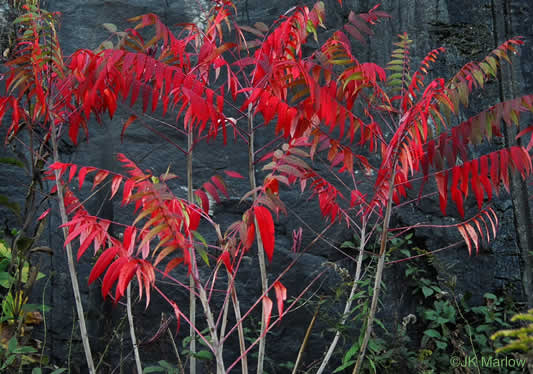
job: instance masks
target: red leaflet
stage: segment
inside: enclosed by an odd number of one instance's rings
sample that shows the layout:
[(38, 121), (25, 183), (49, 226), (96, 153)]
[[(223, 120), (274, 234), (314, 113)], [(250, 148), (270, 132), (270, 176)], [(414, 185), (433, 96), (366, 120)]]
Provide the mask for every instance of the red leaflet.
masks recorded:
[(224, 251), (220, 256), (218, 260), (219, 261), (223, 262), (228, 272), (233, 275), (234, 271), (231, 261), (230, 255), (229, 251)]
[(115, 112), (117, 108), (117, 100), (115, 95), (113, 91), (106, 88), (105, 90), (104, 88), (104, 100), (106, 105), (109, 112), (110, 119), (112, 119)]
[(90, 274), (88, 283), (91, 284), (99, 277), (114, 259), (118, 252), (118, 247), (114, 246), (114, 247), (109, 248), (102, 253), (99, 257), (94, 266)]
[(248, 226), (248, 228), (246, 232), (246, 240), (244, 244), (245, 248), (248, 249), (253, 245), (253, 241), (255, 240), (255, 226), (253, 222), (251, 222)]
[(229, 198), (229, 195), (227, 191), (226, 186), (223, 180), (220, 176), (214, 175), (211, 179), (213, 183), (226, 197), (227, 198)]
[(94, 170), (93, 168), (86, 167), (82, 167), (79, 172), (78, 174), (79, 188), (80, 189), (82, 188), (86, 175)]
[(198, 190), (194, 191), (195, 197), (196, 195), (201, 204), (202, 209), (207, 215), (209, 211), (209, 200), (205, 192), (201, 190)]
[(117, 192), (119, 187), (122, 182), (123, 178), (119, 175), (115, 175), (113, 178), (111, 188), (111, 193), (110, 200), (114, 197)]
[(237, 172), (229, 170), (224, 170), (224, 171), (229, 177), (236, 178), (244, 179), (245, 177), (240, 174)]
[(135, 115), (131, 115), (128, 119), (124, 124), (122, 128), (121, 135), (121, 142), (123, 142), (124, 136), (126, 130), (131, 124), (133, 122), (137, 119), (137, 116)]
[(437, 183), (437, 186), (439, 193), (440, 208), (443, 215), (446, 215), (446, 209), (448, 194), (448, 171), (446, 171), (439, 173), (435, 174), (435, 179)]
[(128, 263), (129, 259), (126, 257), (120, 257), (112, 263), (109, 267), (104, 277), (102, 284), (102, 297), (105, 299), (109, 293), (110, 290), (120, 274), (121, 269), (124, 265)]
[(77, 165), (71, 165), (69, 173), (69, 177), (68, 182), (70, 183), (75, 175), (77, 170)]
[(36, 219), (39, 221), (40, 221), (46, 217), (50, 212), (51, 209), (50, 208), (46, 210)]
[[(81, 257), (89, 246), (93, 241), (98, 233), (98, 232), (95, 226), (97, 226), (98, 225), (94, 225), (92, 226), (88, 226), (93, 229), (81, 244), (78, 250), (77, 259), (77, 261), (79, 261)], [(99, 250), (95, 247), (95, 251)], [(82, 237), (83, 236), (80, 236), (80, 241)]]
[(122, 206), (128, 204), (132, 193), (132, 191), (135, 185), (135, 180), (132, 179), (128, 179), (125, 183), (124, 185), (123, 192)]
[(119, 299), (123, 296), (126, 289), (129, 283), (135, 274), (138, 268), (138, 264), (137, 260), (131, 260), (121, 267), (119, 276), (115, 292), (115, 303), (117, 303)]
[(283, 316), (283, 312), (284, 302), (286, 300), (287, 296), (287, 291), (285, 287), (280, 281), (276, 281), (273, 286), (276, 294), (278, 313), (279, 311), (279, 316), (280, 320)]
[(255, 206), (254, 209), (254, 213), (257, 224), (259, 229), (260, 237), (262, 241), (267, 258), (271, 263), (273, 255), (275, 242), (274, 223), (270, 211), (266, 208), (261, 206)]
[(529, 133), (531, 133), (532, 134), (529, 142), (526, 148), (527, 152), (528, 151), (533, 147), (533, 125), (532, 125), (521, 131), (516, 137), (516, 139), (518, 139), (523, 136)]
[(469, 255), (471, 255), (472, 249), (470, 238), (464, 227), (465, 226), (458, 226), (457, 228), (464, 239), (467, 245), (468, 249)]
[(217, 203), (220, 203), (221, 201), (216, 189), (213, 185), (213, 184), (209, 182), (205, 182), (203, 185), (203, 187), (213, 198)]
[(137, 231), (135, 226), (128, 226), (125, 231), (124, 234), (123, 241), (123, 245), (124, 249), (128, 255), (129, 256), (133, 255), (134, 244), (135, 246), (136, 233)]
[(164, 272), (165, 277), (169, 272), (177, 266), (184, 261), (184, 259), (180, 257), (181, 258), (175, 258), (170, 261), (169, 262), (166, 267), (164, 271)]
[(265, 320), (265, 326), (264, 331), (268, 331), (271, 316), (273, 304), (271, 299), (267, 296), (265, 295), (262, 300), (263, 308), (263, 313)]
[(91, 190), (92, 190), (106, 178), (109, 174), (109, 172), (104, 170), (100, 170), (96, 175), (94, 179), (93, 185)]

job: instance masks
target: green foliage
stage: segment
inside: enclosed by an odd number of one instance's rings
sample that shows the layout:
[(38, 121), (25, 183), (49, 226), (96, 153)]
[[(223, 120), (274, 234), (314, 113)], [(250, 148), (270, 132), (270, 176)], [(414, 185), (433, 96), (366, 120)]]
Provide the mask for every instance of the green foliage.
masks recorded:
[(490, 339), (494, 340), (504, 338), (514, 338), (512, 340), (503, 346), (496, 349), (496, 353), (500, 353), (517, 351), (529, 354), (530, 359), (533, 353), (533, 309), (531, 309), (526, 313), (520, 313), (515, 315), (511, 318), (511, 322), (520, 322), (524, 325), (519, 328), (501, 330), (493, 334)]
[(176, 374), (180, 374), (179, 370), (171, 364), (164, 360), (160, 360), (159, 362), (158, 360), (158, 365), (154, 365), (146, 367), (143, 370), (143, 374), (156, 373)]

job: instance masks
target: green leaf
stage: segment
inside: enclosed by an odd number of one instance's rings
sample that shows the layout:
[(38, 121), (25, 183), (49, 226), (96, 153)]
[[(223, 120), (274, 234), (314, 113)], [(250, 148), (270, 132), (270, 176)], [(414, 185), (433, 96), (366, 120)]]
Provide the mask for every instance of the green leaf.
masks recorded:
[(433, 289), (425, 286), (423, 288), (422, 286), (422, 291), (424, 295), (425, 298), (429, 297), (429, 296), (433, 295), (434, 291)]
[(21, 354), (34, 353), (38, 351), (33, 347), (29, 346), (23, 346), (21, 347), (17, 347), (13, 352), (13, 353), (17, 354)]
[(336, 373), (340, 372), (354, 364), (357, 361), (353, 360), (349, 360), (351, 361), (345, 363), (337, 368), (333, 371), (333, 374)]
[(193, 355), (197, 358), (201, 360), (212, 360), (213, 358), (213, 356), (211, 352), (206, 350), (202, 350), (197, 352)]
[(173, 367), (171, 364), (164, 360), (160, 360), (159, 362), (158, 360), (158, 364), (162, 367), (168, 369), (174, 369), (174, 365)]
[(65, 368), (60, 368), (55, 370), (51, 373), (49, 374), (60, 374), (67, 371), (67, 369)]
[(39, 368), (33, 368), (31, 374), (42, 374), (42, 370)]
[(447, 343), (442, 341), (436, 341), (436, 345), (438, 349), (443, 350), (445, 350), (447, 347)]
[(10, 287), (12, 280), (12, 276), (7, 272), (4, 271), (0, 272), (0, 286), (7, 289)]
[(424, 331), (424, 334), (432, 338), (436, 339), (441, 338), (441, 334), (437, 330), (431, 329), (429, 329)]
[(24, 166), (23, 162), (15, 158), (7, 157), (0, 157), (0, 163), (8, 165), (17, 166), (17, 167), (24, 168)]
[(343, 248), (351, 248), (355, 249), (356, 248), (354, 243), (350, 241), (346, 241), (342, 243), (340, 247)]
[(167, 371), (163, 368), (158, 366), (148, 366), (150, 367), (145, 367), (143, 370), (143, 374), (154, 373), (158, 373)]
[(202, 259), (207, 266), (210, 267), (209, 258), (207, 252), (202, 248), (198, 248), (197, 250), (199, 253)]
[(357, 353), (359, 349), (359, 345), (356, 343), (355, 342), (345, 354), (342, 362), (345, 363), (351, 360), (352, 357)]
[(14, 336), (9, 340), (8, 345), (8, 352), (13, 353), (17, 346), (17, 344), (18, 344), (15, 336)]

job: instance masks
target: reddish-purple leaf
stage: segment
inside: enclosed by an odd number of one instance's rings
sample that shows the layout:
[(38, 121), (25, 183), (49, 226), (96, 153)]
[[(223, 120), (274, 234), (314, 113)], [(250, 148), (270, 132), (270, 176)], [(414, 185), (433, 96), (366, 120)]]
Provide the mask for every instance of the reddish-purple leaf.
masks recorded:
[(92, 190), (106, 178), (109, 174), (109, 172), (104, 170), (100, 170), (96, 175), (94, 179), (93, 185), (91, 190)]
[(181, 258), (175, 258), (170, 261), (169, 262), (165, 268), (164, 273), (164, 275), (168, 275), (169, 272), (177, 266), (184, 261), (184, 259), (180, 257)]
[(109, 267), (103, 279), (102, 284), (102, 297), (105, 299), (109, 293), (110, 290), (117, 279), (120, 273), (121, 267), (126, 264), (130, 260), (126, 257), (120, 257), (112, 263)]
[(224, 171), (229, 177), (236, 178), (244, 179), (245, 177), (240, 174), (237, 172), (229, 170), (224, 170)]
[(209, 200), (205, 192), (201, 190), (195, 190), (194, 193), (200, 201), (202, 209), (207, 215), (209, 211)]
[(263, 313), (265, 321), (265, 331), (268, 331), (271, 316), (273, 304), (271, 299), (267, 296), (265, 295), (262, 300), (263, 308)]
[(218, 261), (219, 261), (223, 262), (228, 272), (233, 275), (234, 271), (231, 261), (230, 255), (229, 251), (224, 251), (220, 256)]
[(226, 186), (223, 180), (220, 176), (214, 175), (211, 179), (213, 183), (226, 197), (227, 198), (229, 198), (229, 194), (228, 194)]
[(115, 303), (117, 303), (119, 299), (123, 296), (126, 289), (129, 283), (135, 274), (138, 268), (138, 264), (137, 260), (131, 260), (121, 268), (116, 288), (115, 295)]
[(121, 142), (123, 142), (123, 140), (125, 132), (130, 125), (137, 119), (137, 116), (135, 115), (131, 115), (128, 119), (124, 124), (122, 128), (121, 135)]
[(111, 188), (111, 193), (110, 200), (114, 197), (118, 190), (121, 183), (123, 179), (122, 176), (118, 175), (115, 175), (113, 178)]
[(276, 281), (273, 286), (276, 294), (278, 313), (279, 311), (279, 318), (281, 319), (283, 315), (284, 303), (284, 302), (287, 298), (287, 290), (285, 286), (279, 281)]
[(457, 227), (460, 233), (464, 239), (467, 245), (468, 249), (469, 255), (471, 255), (472, 249), (470, 239), (465, 229), (462, 225), (458, 226)]
[(50, 208), (46, 210), (37, 218), (37, 221), (41, 221), (43, 219), (49, 214), (51, 209)]
[(118, 247), (114, 246), (114, 247), (109, 248), (102, 253), (99, 257), (94, 266), (90, 274), (88, 283), (91, 284), (100, 276), (109, 265), (115, 257), (118, 252)]
[(220, 203), (221, 201), (216, 189), (213, 184), (209, 182), (205, 182), (203, 185), (203, 187), (213, 198), (217, 203)]
[(273, 257), (275, 240), (274, 224), (272, 216), (270, 212), (267, 208), (260, 206), (256, 206), (254, 209), (254, 213), (255, 217), (258, 227), (260, 235), (261, 240), (263, 244), (265, 252), (269, 261), (271, 262)]

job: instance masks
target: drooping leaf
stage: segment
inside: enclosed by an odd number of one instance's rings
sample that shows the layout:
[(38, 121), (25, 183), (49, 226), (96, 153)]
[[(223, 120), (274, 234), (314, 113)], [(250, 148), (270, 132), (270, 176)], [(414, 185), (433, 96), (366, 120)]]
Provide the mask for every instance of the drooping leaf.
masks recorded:
[(273, 286), (276, 294), (277, 304), (278, 311), (280, 319), (283, 317), (284, 302), (287, 298), (287, 291), (285, 287), (280, 281), (276, 281)]
[(274, 223), (270, 212), (267, 208), (260, 206), (256, 206), (254, 209), (254, 214), (258, 227), (260, 235), (261, 240), (263, 244), (265, 252), (269, 261), (271, 262), (273, 257), (275, 241)]

